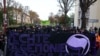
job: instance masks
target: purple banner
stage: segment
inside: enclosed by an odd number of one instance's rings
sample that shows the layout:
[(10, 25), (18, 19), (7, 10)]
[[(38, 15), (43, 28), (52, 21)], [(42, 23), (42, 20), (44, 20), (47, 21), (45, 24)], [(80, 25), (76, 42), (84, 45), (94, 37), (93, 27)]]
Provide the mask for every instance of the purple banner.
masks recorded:
[[(89, 48), (87, 43), (89, 43), (89, 47), (91, 43), (87, 42), (90, 40), (87, 41), (87, 39), (83, 37), (79, 34), (78, 34), (73, 37), (74, 36), (70, 37), (70, 36), (74, 34), (63, 33), (59, 33), (43, 34), (36, 34), (36, 33), (34, 34), (22, 33), (11, 31), (9, 31), (7, 37), (7, 55), (5, 56), (76, 56), (74, 55), (79, 56), (83, 56), (81, 55), (86, 56), (88, 56), (86, 51), (90, 48), (91, 49), (90, 47)], [(73, 39), (77, 40), (77, 42), (81, 42), (76, 45), (74, 45), (73, 42), (74, 42), (76, 44), (75, 41), (72, 40), (75, 40)], [(84, 44), (86, 45), (80, 45), (82, 44), (80, 43)], [(83, 42), (79, 41), (82, 40), (83, 40)], [(79, 35), (81, 36), (76, 36)], [(70, 44), (71, 42), (72, 44)], [(80, 44), (79, 46), (78, 44)]]
[(56, 43), (51, 43), (50, 39), (49, 41), (50, 37), (50, 34), (27, 34), (23, 33), (21, 34), (14, 32), (10, 32), (8, 36), (7, 47), (7, 56), (66, 56), (67, 55), (66, 52), (65, 47), (65, 43), (58, 43), (54, 44)]

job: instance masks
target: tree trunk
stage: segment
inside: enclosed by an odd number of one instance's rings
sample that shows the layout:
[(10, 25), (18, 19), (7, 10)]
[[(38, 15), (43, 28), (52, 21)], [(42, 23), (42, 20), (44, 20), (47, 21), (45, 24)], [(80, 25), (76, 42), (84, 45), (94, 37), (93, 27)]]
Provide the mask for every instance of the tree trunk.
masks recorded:
[(65, 13), (64, 18), (65, 16), (64, 24), (62, 25), (67, 26), (66, 21), (67, 21), (66, 18), (66, 10)]
[(23, 14), (22, 12), (21, 19), (21, 26), (23, 26)]
[(18, 13), (16, 11), (16, 25), (17, 23), (17, 19)]
[(81, 28), (87, 29), (86, 28), (86, 24), (87, 26), (86, 21), (87, 21), (86, 18), (85, 13), (87, 12), (82, 12), (81, 21)]
[(67, 15), (67, 12), (65, 12), (65, 18), (64, 25), (67, 27), (69, 27)]
[(30, 20), (30, 21), (32, 25), (32, 21), (33, 21), (31, 17)]
[(8, 16), (10, 16), (7, 10), (7, 18), (6, 16), (7, 20), (7, 26), (11, 25), (10, 24), (9, 21), (10, 21), (10, 17)]

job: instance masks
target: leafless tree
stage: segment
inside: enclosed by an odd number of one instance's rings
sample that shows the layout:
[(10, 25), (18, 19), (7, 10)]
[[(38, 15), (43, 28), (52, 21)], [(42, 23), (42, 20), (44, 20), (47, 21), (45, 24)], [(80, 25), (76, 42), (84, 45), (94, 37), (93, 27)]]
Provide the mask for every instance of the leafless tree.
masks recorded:
[(49, 18), (50, 23), (52, 26), (55, 22), (55, 19), (53, 13), (51, 11)]
[(11, 15), (13, 15), (13, 10), (12, 12), (13, 6), (13, 4), (14, 0), (7, 0), (7, 11), (6, 9), (7, 15), (7, 23), (9, 26), (10, 22), (9, 23), (10, 20)]
[(16, 18), (16, 22), (17, 24), (18, 15), (18, 11), (19, 3), (15, 1), (14, 0), (13, 6), (14, 12), (13, 10), (14, 15)]
[(67, 26), (69, 25), (65, 23), (68, 23), (67, 16), (68, 11), (70, 10), (73, 5), (75, 1), (76, 0), (58, 0), (59, 3), (62, 11), (64, 14), (65, 18), (65, 22), (64, 22)]
[(81, 22), (82, 20), (81, 24), (81, 28), (86, 28), (88, 18), (86, 18), (86, 13), (91, 5), (98, 0), (79, 0), (80, 5), (79, 3), (81, 10), (82, 14), (81, 15)]
[(24, 15), (23, 9), (24, 7), (20, 4), (19, 8), (18, 8), (21, 15), (21, 25), (23, 25), (23, 21)]
[(39, 16), (37, 13), (31, 10), (29, 11), (30, 19), (31, 24), (35, 24), (36, 21), (40, 19), (38, 18)]

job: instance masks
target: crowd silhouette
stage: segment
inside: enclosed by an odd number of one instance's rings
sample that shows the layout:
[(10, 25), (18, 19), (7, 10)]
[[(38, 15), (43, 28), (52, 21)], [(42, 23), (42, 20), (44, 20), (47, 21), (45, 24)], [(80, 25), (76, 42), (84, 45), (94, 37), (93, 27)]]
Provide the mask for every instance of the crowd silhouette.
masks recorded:
[(92, 54), (90, 55), (95, 55), (97, 50), (100, 49), (100, 28), (94, 27), (93, 29), (92, 26), (89, 30), (83, 29), (85, 28), (80, 28), (76, 27), (70, 28), (63, 26), (58, 26), (60, 25), (54, 26), (46, 26), (36, 25), (34, 26), (25, 26), (15, 27), (11, 27), (7, 28), (7, 32), (5, 35), (4, 33), (3, 35), (1, 31), (0, 34), (0, 48), (3, 52), (4, 51), (5, 41), (5, 37), (8, 32), (9, 31), (13, 31), (21, 33), (30, 33), (28, 34), (35, 33), (33, 34), (38, 33), (43, 33), (50, 34), (59, 33), (60, 34), (65, 33), (69, 35), (78, 34), (83, 34), (87, 36), (89, 38), (91, 43), (90, 44), (91, 48), (90, 46), (90, 51), (88, 51)]

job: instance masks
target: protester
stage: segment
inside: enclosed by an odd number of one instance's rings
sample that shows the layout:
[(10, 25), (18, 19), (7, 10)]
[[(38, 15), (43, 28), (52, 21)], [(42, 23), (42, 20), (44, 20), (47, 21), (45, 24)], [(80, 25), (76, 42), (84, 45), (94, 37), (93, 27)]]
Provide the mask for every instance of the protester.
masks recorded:
[[(56, 26), (48, 26), (34, 25), (36, 26), (25, 27), (27, 26), (22, 26), (14, 28), (8, 28), (8, 31), (13, 31), (23, 34), (21, 33), (34, 34), (41, 34), (42, 33), (47, 34), (51, 34), (52, 35), (50, 41), (54, 43), (57, 43), (66, 41), (66, 39), (69, 39), (67, 38), (74, 34), (81, 34), (86, 35), (89, 39), (91, 43), (90, 44), (91, 47), (89, 48), (92, 49), (88, 52), (91, 53), (93, 56), (94, 54), (93, 53), (95, 49), (95, 33), (99, 30), (97, 28), (93, 29), (92, 29), (89, 31), (83, 28), (79, 29), (81, 28), (76, 27), (70, 28), (66, 28), (68, 27), (58, 25)], [(100, 37), (100, 28), (98, 34)], [(96, 39), (97, 43), (98, 41), (98, 36)], [(62, 39), (62, 37), (63, 37), (63, 38)], [(65, 39), (65, 37), (66, 37), (66, 38)], [(55, 41), (55, 39), (56, 39), (56, 40)], [(99, 39), (99, 41), (100, 41), (100, 40)]]
[(2, 32), (0, 32), (0, 56), (3, 56), (5, 43), (4, 36)]
[(99, 30), (96, 36), (96, 46), (98, 50), (100, 47), (100, 27)]

